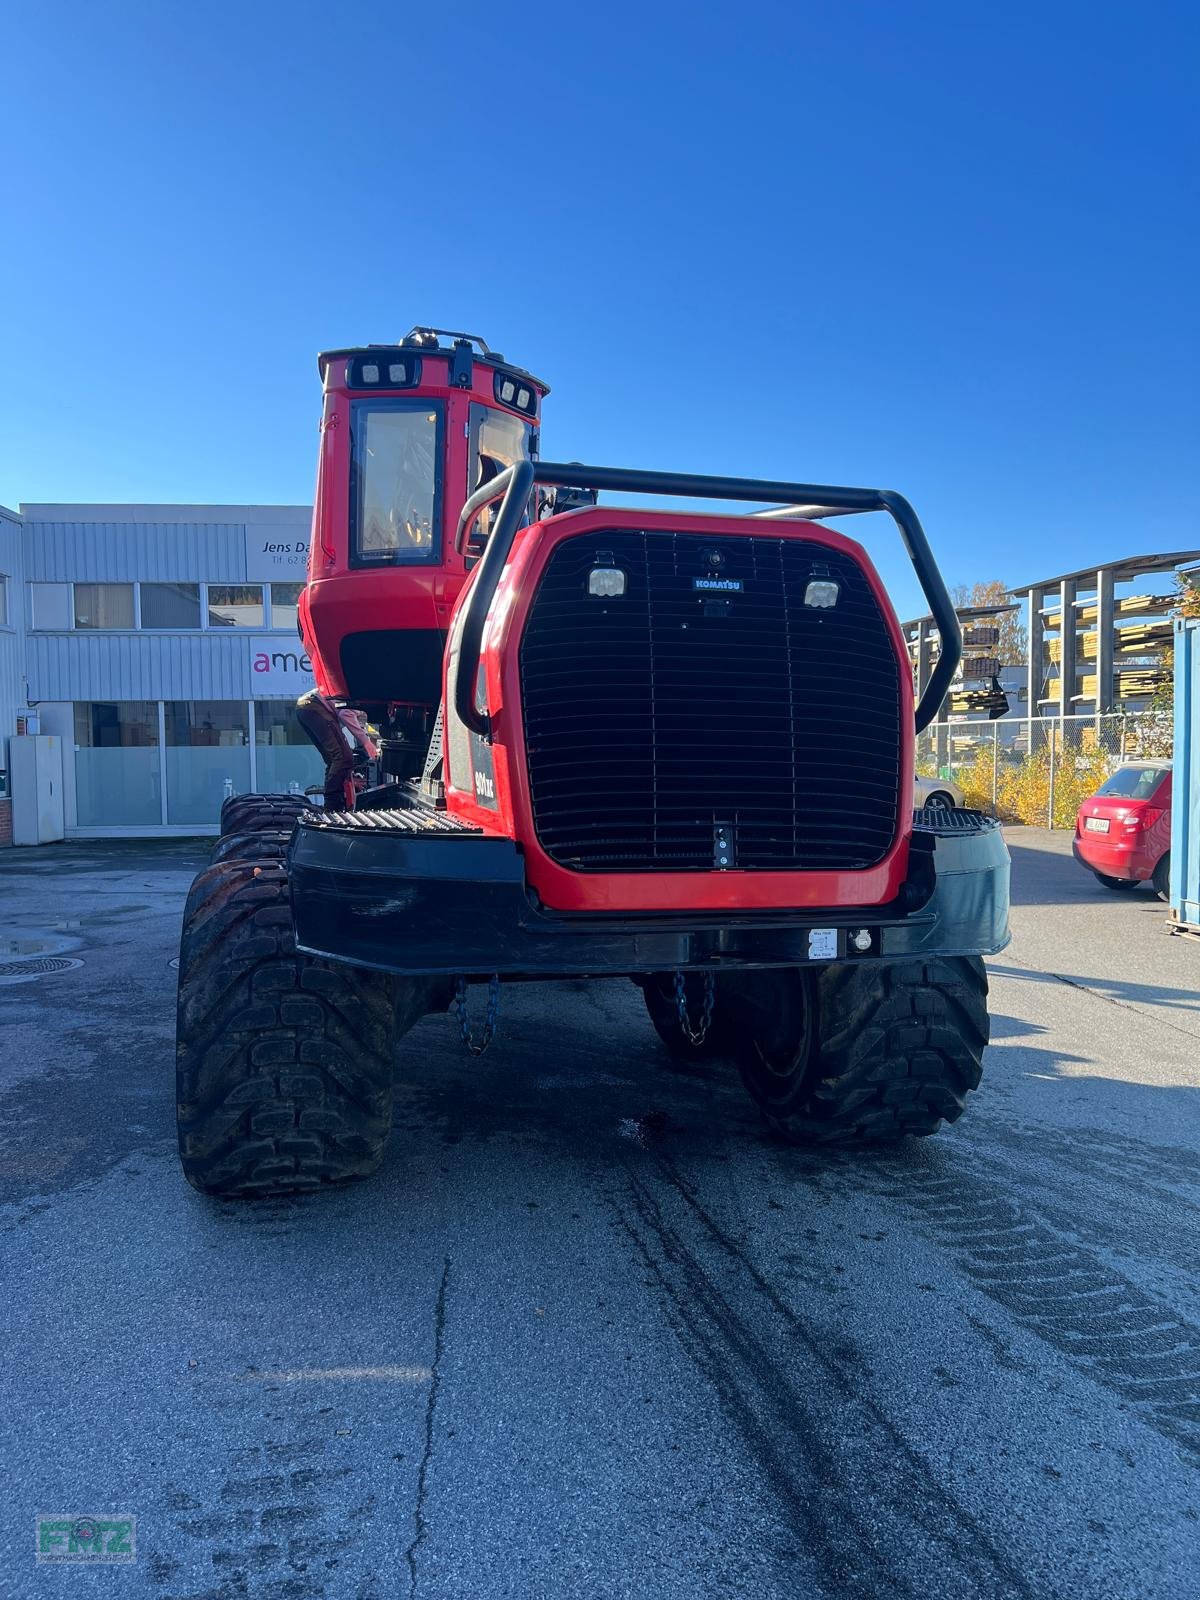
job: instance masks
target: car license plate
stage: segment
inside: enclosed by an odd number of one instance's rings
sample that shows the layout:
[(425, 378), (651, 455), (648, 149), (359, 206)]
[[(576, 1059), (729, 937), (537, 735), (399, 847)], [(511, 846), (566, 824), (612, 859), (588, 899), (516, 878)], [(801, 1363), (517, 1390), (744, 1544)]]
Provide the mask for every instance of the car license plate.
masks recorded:
[(1088, 831), (1107, 834), (1110, 829), (1110, 820), (1105, 818), (1089, 817), (1085, 819), (1085, 829)]

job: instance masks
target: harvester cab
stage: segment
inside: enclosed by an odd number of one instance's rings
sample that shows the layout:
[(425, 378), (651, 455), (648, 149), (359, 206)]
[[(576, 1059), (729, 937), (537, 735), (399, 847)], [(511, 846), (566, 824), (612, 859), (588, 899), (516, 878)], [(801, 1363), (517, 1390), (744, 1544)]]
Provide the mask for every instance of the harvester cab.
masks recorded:
[[(323, 406), (313, 530), (306, 587), (300, 603), (300, 629), (322, 696), (361, 708), (379, 728), (382, 776), (401, 781), (420, 773), (442, 691), (442, 659), (449, 623), (475, 552), (456, 548), (455, 535), (462, 506), (470, 494), (516, 463), (536, 459), (544, 383), (510, 364), (474, 335), (417, 327), (397, 344), (331, 351), (319, 356)], [(489, 511), (476, 540), (487, 539)]]
[[(478, 1050), (493, 1031), (505, 981), (624, 976), (640, 987), (653, 1028), (676, 1058), (731, 1057), (770, 1126), (794, 1142), (851, 1142), (930, 1134), (959, 1115), (979, 1079), (988, 1029), (984, 957), (1008, 943), (1008, 856), (996, 822), (971, 811), (912, 812), (915, 730), (934, 718), (962, 654), (958, 621), (915, 511), (892, 491), (552, 463), (538, 456), (542, 384), (469, 337), (419, 328), (399, 343), (323, 354), (324, 405), (314, 531), (300, 626), (328, 703), (362, 710), (381, 731), (382, 784), (322, 810), (295, 796), (242, 796), (225, 803), (213, 864), (196, 879), (184, 917), (177, 1040), (180, 1156), (190, 1182), (209, 1193), (281, 1192), (369, 1174), (383, 1158), (390, 1124), (394, 1046), (419, 1016), (453, 1006), (465, 1039)], [(828, 518), (883, 511), (896, 526), (941, 633), (941, 655), (917, 705), (902, 631), (866, 548), (827, 524)], [(483, 1038), (473, 1040), (467, 1018), (471, 985), (488, 988)], [(633, 495), (660, 508), (618, 509), (597, 502), (604, 492)]]

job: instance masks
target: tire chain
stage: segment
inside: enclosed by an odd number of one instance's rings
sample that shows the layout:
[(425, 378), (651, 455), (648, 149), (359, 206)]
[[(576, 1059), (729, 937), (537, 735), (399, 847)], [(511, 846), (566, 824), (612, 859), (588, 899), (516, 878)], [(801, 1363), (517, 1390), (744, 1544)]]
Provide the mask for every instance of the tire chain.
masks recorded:
[(500, 1006), (500, 977), (493, 973), (488, 982), (488, 998), (483, 1027), (478, 1039), (474, 1037), (468, 1016), (466, 999), (467, 989), (466, 979), (460, 975), (456, 980), (455, 986), (454, 1009), (462, 1041), (468, 1052), (476, 1058), (485, 1052), (495, 1036)]
[(675, 1007), (680, 1026), (687, 1040), (694, 1046), (700, 1046), (707, 1036), (711, 1024), (715, 1000), (715, 980), (712, 971), (706, 971), (703, 976), (703, 996), (699, 1021), (693, 1026), (689, 1013), (684, 976), (682, 970), (676, 970), (673, 975)]

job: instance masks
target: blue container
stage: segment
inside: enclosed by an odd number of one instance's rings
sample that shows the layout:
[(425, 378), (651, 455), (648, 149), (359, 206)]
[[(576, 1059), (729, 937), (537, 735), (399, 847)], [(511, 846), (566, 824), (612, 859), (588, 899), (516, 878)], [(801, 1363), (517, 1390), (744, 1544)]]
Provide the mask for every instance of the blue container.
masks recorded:
[(1200, 934), (1200, 618), (1179, 618), (1174, 624), (1174, 664), (1175, 708), (1170, 885), (1171, 921), (1176, 927)]

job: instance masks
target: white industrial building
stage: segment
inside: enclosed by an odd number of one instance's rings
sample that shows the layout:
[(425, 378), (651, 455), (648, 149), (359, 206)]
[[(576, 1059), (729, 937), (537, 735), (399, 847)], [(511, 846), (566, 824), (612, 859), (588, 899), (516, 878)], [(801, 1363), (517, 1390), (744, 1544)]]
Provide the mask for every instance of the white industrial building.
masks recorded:
[(294, 701), (314, 681), (297, 634), (297, 599), (305, 574), (312, 509), (301, 506), (22, 505), (18, 514), (0, 508), (0, 836), (6, 824), (13, 737), (26, 732), (54, 736), (61, 743), (63, 819), (67, 837), (213, 832), (225, 794), (303, 788), (322, 779), (323, 765), (295, 720)]

